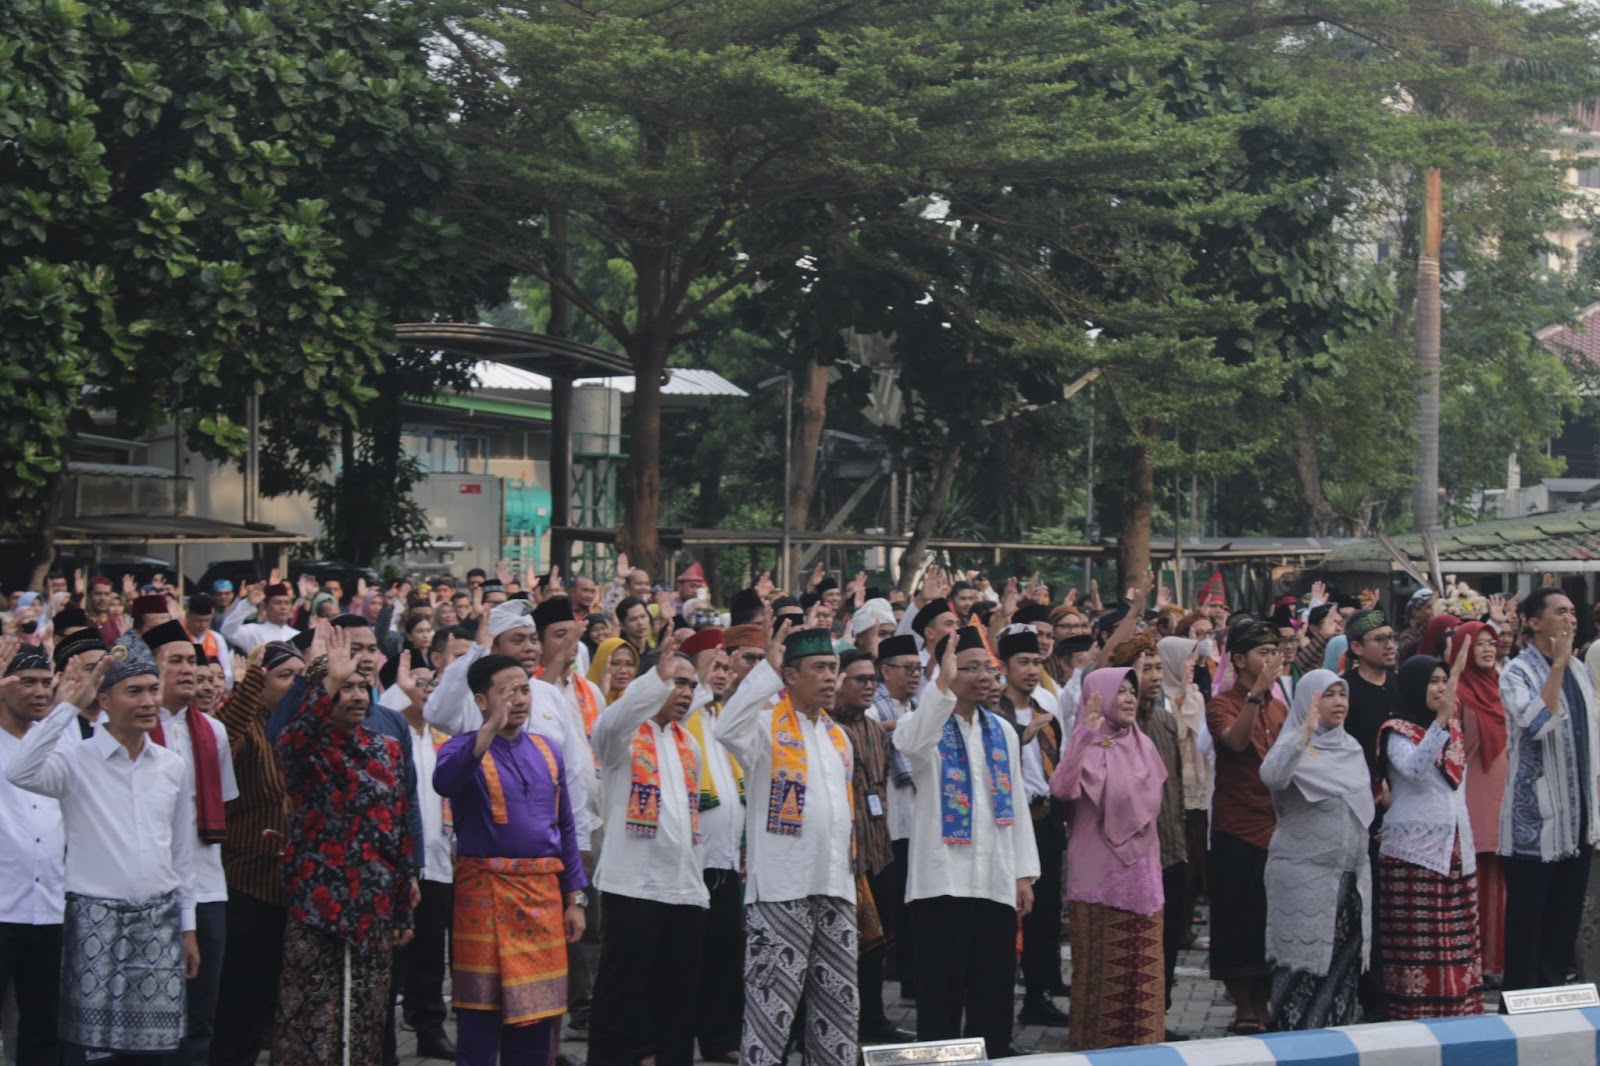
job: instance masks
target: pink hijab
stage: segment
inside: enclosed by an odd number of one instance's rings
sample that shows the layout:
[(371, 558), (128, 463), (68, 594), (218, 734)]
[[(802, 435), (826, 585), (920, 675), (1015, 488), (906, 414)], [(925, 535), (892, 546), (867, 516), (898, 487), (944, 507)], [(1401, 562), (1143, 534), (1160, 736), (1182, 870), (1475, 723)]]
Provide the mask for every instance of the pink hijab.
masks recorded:
[[(1092, 671), (1083, 682), (1076, 728), (1054, 777), (1064, 787), (1051, 789), (1058, 799), (1071, 800), (1082, 797), (1090, 801), (1100, 813), (1100, 828), (1109, 849), (1127, 867), (1147, 856), (1159, 843), (1154, 823), (1161, 806), (1166, 767), (1153, 743), (1134, 725), (1116, 726), (1105, 713), (1115, 704), (1119, 686), (1133, 672), (1127, 668), (1109, 668)], [(1102, 715), (1099, 730), (1092, 732), (1084, 725), (1089, 701), (1097, 694), (1101, 699)]]

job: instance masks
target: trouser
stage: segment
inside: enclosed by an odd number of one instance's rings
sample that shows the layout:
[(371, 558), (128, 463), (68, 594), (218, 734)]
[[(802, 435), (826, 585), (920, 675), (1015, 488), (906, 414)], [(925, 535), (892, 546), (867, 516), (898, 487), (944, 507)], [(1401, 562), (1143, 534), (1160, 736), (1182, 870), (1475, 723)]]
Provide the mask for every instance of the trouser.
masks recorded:
[[(857, 979), (859, 1003), (858, 1020), (860, 1029), (882, 1028), (888, 1025), (884, 1007), (883, 986), (884, 964), (888, 949), (888, 942), (883, 942), (864, 952), (859, 951), (858, 940)], [(866, 878), (875, 903), (881, 910), (889, 898), (888, 869), (877, 874), (867, 874)]]
[(226, 906), (226, 944), (216, 1012), (219, 1020), (211, 1047), (210, 1066), (254, 1066), (263, 1047), (268, 1044), (272, 1032), (282, 960), (287, 909), (231, 889)]
[(186, 982), (187, 1016), (187, 1031), (178, 1051), (163, 1057), (166, 1066), (208, 1066), (211, 1052), (227, 938), (227, 901), (199, 902), (195, 907), (196, 936), (200, 957), (200, 968), (196, 977)]
[[(585, 932), (577, 943), (569, 943), (567, 947), (568, 979), (568, 1014), (588, 1012), (592, 1004), (593, 989), (602, 947), (602, 927), (604, 918), (600, 892), (592, 890), (586, 894), (588, 899), (585, 909)], [(602, 833), (597, 829), (593, 835), (591, 851), (583, 853), (583, 865), (590, 884), (594, 884), (596, 858), (602, 845)]]
[(737, 870), (706, 869), (702, 872), (711, 898), (706, 912), (696, 1030), (700, 1056), (704, 1060), (719, 1060), (740, 1048), (744, 996), (743, 983), (744, 944), (742, 886)]
[(892, 901), (892, 942), (898, 978), (900, 982), (903, 999), (915, 999), (915, 934), (910, 907), (905, 900), (909, 869), (909, 839), (892, 840), (893, 861), (890, 890)]
[(675, 905), (604, 892), (605, 925), (593, 993), (590, 1019), (588, 1063), (592, 1066), (632, 1066), (653, 1055), (656, 1066), (694, 1066), (695, 1011), (683, 1009), (681, 995), (700, 988), (700, 965), (706, 910), (696, 905)]
[(1166, 1006), (1170, 1009), (1175, 978), (1175, 970), (1178, 954), (1188, 939), (1190, 928), (1190, 917), (1183, 904), (1187, 897), (1189, 877), (1188, 863), (1180, 862), (1164, 867), (1162, 875), (1164, 896), (1163, 929), (1163, 945)]
[(14, 990), (18, 1015), (15, 1060), (18, 1066), (58, 1066), (61, 1053), (57, 1029), (62, 949), (62, 924), (38, 925), (0, 922), (0, 1000), (9, 986)]
[(858, 934), (855, 903), (837, 897), (816, 895), (795, 900), (755, 902), (747, 907), (746, 996), (740, 1066), (777, 1066), (784, 1061), (784, 1053), (802, 998), (806, 1001), (805, 1066), (854, 1066), (858, 1056), (859, 1003), (856, 983)]
[(1506, 991), (1565, 984), (1573, 960), (1587, 888), (1591, 848), (1584, 846), (1575, 857), (1549, 862), (1516, 858), (1503, 859), (1505, 887), (1505, 968), (1502, 985)]
[(922, 1041), (971, 1037), (984, 1038), (989, 1059), (1007, 1056), (1011, 1040), (1017, 918), (1015, 908), (985, 899), (942, 896), (911, 903), (917, 928), (934, 932), (919, 941), (917, 980), (917, 1040)]
[(452, 920), (454, 885), (422, 879), (420, 883), (420, 902), (415, 917), (415, 935), (412, 943), (398, 953), (402, 968), (403, 1018), (419, 1034), (440, 1034), (448, 1013), (443, 994), (446, 969), (449, 964), (448, 939)]
[(460, 1009), (456, 1011), (457, 1029), (457, 1052), (456, 1063), (460, 1066), (496, 1066), (497, 1062), (510, 1066), (548, 1066), (555, 1057), (560, 1016), (520, 1026), (503, 1026), (501, 1012), (476, 1009)]
[(1062, 920), (1061, 891), (1062, 852), (1064, 845), (1064, 825), (1058, 804), (1051, 800), (1048, 816), (1032, 822), (1040, 866), (1040, 874), (1033, 886), (1033, 903), (1031, 912), (1021, 920), (1023, 942), (1021, 966), (1025, 991), (1029, 998), (1048, 997), (1061, 982), (1060, 944)]

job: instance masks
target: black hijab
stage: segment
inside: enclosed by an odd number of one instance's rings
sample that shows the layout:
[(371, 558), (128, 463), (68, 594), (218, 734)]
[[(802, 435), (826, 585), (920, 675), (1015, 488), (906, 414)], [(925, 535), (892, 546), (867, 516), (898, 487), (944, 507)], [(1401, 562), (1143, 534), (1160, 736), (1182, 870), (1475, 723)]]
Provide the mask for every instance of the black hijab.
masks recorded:
[(1436, 721), (1436, 714), (1427, 705), (1428, 688), (1435, 670), (1445, 666), (1443, 661), (1430, 655), (1418, 654), (1408, 659), (1400, 666), (1397, 677), (1399, 697), (1393, 710), (1393, 717), (1410, 722), (1426, 730)]

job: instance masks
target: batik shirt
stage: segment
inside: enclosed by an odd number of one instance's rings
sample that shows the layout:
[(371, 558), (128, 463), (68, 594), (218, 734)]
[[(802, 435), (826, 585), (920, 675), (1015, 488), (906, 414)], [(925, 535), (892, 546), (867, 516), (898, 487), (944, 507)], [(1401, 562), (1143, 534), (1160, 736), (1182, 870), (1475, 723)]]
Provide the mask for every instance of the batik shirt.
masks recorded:
[(401, 782), (402, 753), (398, 741), (360, 727), (347, 735), (336, 731), (328, 721), (333, 697), (319, 693), (280, 734), (277, 746), (293, 811), (284, 856), (284, 882), (291, 920), (362, 947), (380, 944), (395, 931), (412, 927), (410, 883), (416, 872), (412, 840), (406, 821), (406, 791)]

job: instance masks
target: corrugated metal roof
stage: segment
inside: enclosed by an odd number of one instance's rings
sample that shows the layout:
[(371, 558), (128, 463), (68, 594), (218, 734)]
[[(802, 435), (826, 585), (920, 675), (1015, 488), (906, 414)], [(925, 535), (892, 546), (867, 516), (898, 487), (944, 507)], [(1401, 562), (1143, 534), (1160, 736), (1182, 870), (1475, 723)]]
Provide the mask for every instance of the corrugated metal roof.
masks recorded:
[[(749, 396), (746, 391), (709, 369), (669, 368), (667, 382), (663, 385), (662, 394), (668, 396), (732, 397), (736, 398)], [(608, 377), (604, 378), (580, 379), (579, 384), (597, 384), (612, 388), (624, 393), (633, 393), (635, 385), (634, 377)]]
[[(1442, 565), (1447, 571), (1450, 563), (1470, 562), (1524, 562), (1589, 560), (1600, 558), (1600, 511), (1550, 513), (1434, 531), (1433, 538)], [(1377, 560), (1387, 569), (1390, 557), (1377, 542), (1369, 541), (1334, 549), (1325, 559), (1324, 565), (1334, 569), (1351, 568), (1352, 564)], [(1412, 535), (1393, 538), (1397, 547), (1413, 560), (1420, 562), (1425, 556), (1420, 536)]]
[(176, 476), (170, 468), (146, 465), (109, 463), (78, 460), (70, 460), (67, 465), (69, 474), (75, 474), (95, 476), (153, 478), (172, 478)]
[(520, 368), (492, 361), (480, 361), (473, 364), (472, 373), (479, 388), (527, 391), (551, 391), (551, 378)]

